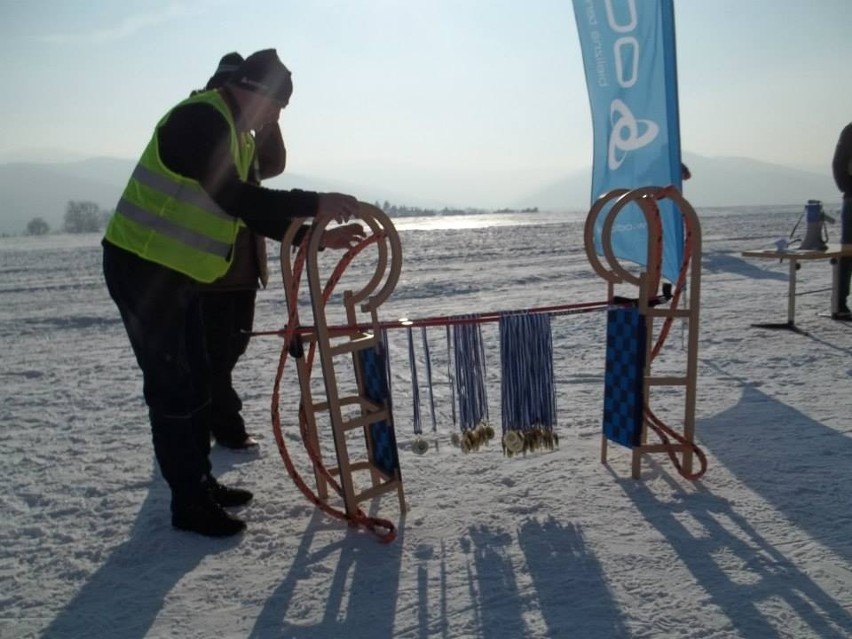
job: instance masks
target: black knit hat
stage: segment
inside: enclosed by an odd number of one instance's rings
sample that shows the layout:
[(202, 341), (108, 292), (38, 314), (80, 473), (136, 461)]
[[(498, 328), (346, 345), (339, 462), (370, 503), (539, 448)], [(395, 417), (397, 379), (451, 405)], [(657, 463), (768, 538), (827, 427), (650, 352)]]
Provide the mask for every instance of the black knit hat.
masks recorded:
[(287, 68), (280, 60), (275, 49), (267, 49), (252, 54), (244, 60), (226, 82), (230, 85), (265, 95), (279, 102), (282, 106), (286, 106), (289, 101), (293, 88), (291, 74)]
[(222, 57), (215, 72), (209, 79), (205, 88), (207, 90), (215, 89), (220, 87), (225, 83), (244, 61), (244, 58), (238, 52), (231, 52)]

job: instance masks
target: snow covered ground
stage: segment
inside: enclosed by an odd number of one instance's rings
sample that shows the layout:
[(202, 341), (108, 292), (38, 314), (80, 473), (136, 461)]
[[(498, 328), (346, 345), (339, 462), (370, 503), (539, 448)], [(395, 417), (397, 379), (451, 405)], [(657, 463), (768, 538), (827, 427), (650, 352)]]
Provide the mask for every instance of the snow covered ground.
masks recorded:
[[(802, 207), (701, 211), (704, 240), (697, 439), (709, 456), (709, 472), (697, 483), (681, 479), (663, 454), (645, 459), (642, 481), (630, 480), (630, 452), (611, 445), (609, 466), (599, 463), (605, 315), (596, 313), (552, 318), (559, 416), (560, 449), (506, 460), (496, 443), (468, 455), (449, 445), (453, 426), (442, 329), (431, 332), (438, 432), (425, 409), (422, 422), (432, 447), (422, 457), (414, 454), (405, 332), (392, 332), (393, 384), (397, 435), (409, 513), (400, 517), (394, 494), (378, 499), (370, 511), (396, 522), (399, 538), (387, 546), (318, 512), (297, 490), (284, 468), (270, 431), (269, 406), (281, 342), (275, 337), (255, 337), (235, 376), (252, 430), (263, 438), (259, 457), (213, 448), (214, 470), (225, 483), (252, 488), (256, 500), (241, 512), (249, 527), (243, 537), (222, 542), (171, 529), (167, 490), (154, 461), (139, 372), (101, 274), (99, 236), (0, 239), (0, 465), (4, 489), (0, 495), (0, 637), (200, 637), (364, 638), (675, 637), (682, 638), (851, 637), (852, 626), (852, 326), (816, 315), (830, 306), (828, 263), (805, 263), (799, 275), (801, 291), (823, 289), (798, 298), (797, 321), (810, 335), (755, 329), (749, 323), (785, 319), (787, 264), (740, 258), (741, 249), (768, 247), (792, 228)], [(440, 316), (605, 299), (605, 284), (592, 272), (582, 248), (582, 217), (540, 213), (398, 220), (406, 259), (398, 289), (381, 311), (384, 318)], [(279, 329), (285, 321), (281, 279), (259, 296), (256, 329)], [(495, 325), (483, 327), (488, 345), (491, 418), (499, 430), (499, 370)], [(286, 441), (306, 477), (310, 478), (292, 410), (283, 409)], [(684, 356), (682, 332), (674, 329), (663, 355), (675, 363)], [(285, 371), (283, 406), (293, 406), (298, 386), (292, 366)], [(681, 407), (677, 397), (663, 396), (658, 414)]]

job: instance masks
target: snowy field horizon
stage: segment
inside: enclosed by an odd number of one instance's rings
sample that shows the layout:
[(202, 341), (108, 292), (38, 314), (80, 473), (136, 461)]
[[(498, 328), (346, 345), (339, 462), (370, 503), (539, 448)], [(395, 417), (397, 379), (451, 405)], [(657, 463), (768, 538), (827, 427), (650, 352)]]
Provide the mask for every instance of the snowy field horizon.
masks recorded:
[[(254, 337), (234, 376), (250, 431), (262, 439), (259, 456), (212, 448), (213, 471), (224, 483), (253, 489), (256, 500), (241, 511), (249, 530), (236, 540), (209, 539), (170, 528), (168, 490), (155, 465), (140, 374), (101, 273), (100, 234), (0, 238), (0, 355), (3, 495), (0, 528), (0, 637), (181, 638), (544, 638), (842, 638), (852, 636), (852, 362), (852, 323), (829, 320), (831, 270), (827, 261), (802, 264), (796, 320), (808, 335), (754, 328), (751, 323), (786, 319), (787, 263), (742, 258), (740, 251), (773, 247), (777, 239), (789, 237), (803, 206), (699, 209), (703, 247), (696, 440), (708, 456), (709, 470), (698, 482), (682, 479), (664, 454), (644, 458), (641, 481), (630, 479), (630, 451), (611, 444), (608, 465), (599, 463), (606, 316), (599, 312), (552, 318), (553, 356), (558, 412), (559, 449), (507, 459), (496, 442), (467, 455), (450, 444), (454, 424), (443, 328), (430, 331), (436, 413), (435, 428), (424, 402), (423, 428), (431, 449), (422, 456), (412, 452), (412, 394), (405, 333), (390, 331), (395, 426), (409, 512), (401, 517), (394, 494), (370, 504), (370, 512), (395, 522), (399, 535), (390, 545), (322, 514), (302, 496), (285, 470), (270, 430), (270, 401), (280, 350), (277, 337)], [(538, 213), (413, 217), (395, 219), (404, 252), (402, 277), (379, 316), (386, 321), (605, 300), (607, 286), (591, 269), (582, 246), (584, 214)], [(281, 385), (284, 438), (302, 474), (311, 477), (294, 416), (299, 384), (291, 364)], [(272, 285), (258, 295), (255, 330), (279, 330), (286, 320), (276, 247), (271, 253)], [(499, 342), (496, 326), (483, 326), (488, 364), (490, 421), (500, 430)], [(684, 333), (675, 326), (662, 354), (664, 367), (685, 360)], [(674, 426), (682, 406), (678, 393), (662, 394), (654, 411)], [(839, 240), (839, 223), (828, 227), (831, 241)]]

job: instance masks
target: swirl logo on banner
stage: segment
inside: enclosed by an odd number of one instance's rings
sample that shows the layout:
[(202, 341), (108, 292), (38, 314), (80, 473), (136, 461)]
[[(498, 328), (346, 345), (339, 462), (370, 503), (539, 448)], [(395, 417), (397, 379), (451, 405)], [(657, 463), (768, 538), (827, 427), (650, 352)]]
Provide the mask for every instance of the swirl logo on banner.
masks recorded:
[[(681, 185), (681, 165), (675, 47), (673, 0), (572, 0), (583, 57), (594, 131), (593, 171), (591, 201), (616, 188), (630, 189), (651, 186)], [(613, 227), (612, 246), (617, 257), (642, 265), (646, 263), (647, 231), (644, 217), (639, 208), (631, 205), (621, 210)], [(664, 237), (663, 276), (672, 281), (676, 280), (683, 253), (683, 227), (680, 213), (667, 201), (661, 201), (660, 209)], [(598, 217), (595, 241), (597, 253), (601, 255), (600, 232), (606, 215)]]
[(626, 104), (618, 99), (614, 99), (610, 106), (612, 126), (609, 142), (608, 163), (609, 170), (617, 170), (627, 156), (628, 152), (638, 150), (650, 143), (656, 138), (659, 131), (659, 124), (650, 120), (637, 120)]

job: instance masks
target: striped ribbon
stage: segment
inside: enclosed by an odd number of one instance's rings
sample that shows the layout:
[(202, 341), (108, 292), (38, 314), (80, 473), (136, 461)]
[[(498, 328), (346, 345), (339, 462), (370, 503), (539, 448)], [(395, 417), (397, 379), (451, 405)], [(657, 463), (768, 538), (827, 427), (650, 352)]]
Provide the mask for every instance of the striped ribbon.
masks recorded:
[(413, 426), (415, 435), (422, 435), (421, 413), (420, 400), (420, 391), (417, 373), (416, 360), (414, 348), (413, 333), (411, 327), (407, 327), (407, 331), (409, 362), (411, 377), (412, 394), (413, 420)]
[(459, 424), (462, 431), (474, 429), (479, 425), (488, 422), (488, 411), (486, 387), (486, 372), (484, 350), (480, 324), (462, 324), (453, 326), (453, 349), (455, 364), (455, 377), (454, 382), (459, 412)]
[(426, 327), (421, 327), (421, 333), (424, 355), (427, 380), (430, 404), (430, 409), (432, 424), (432, 431), (437, 433), (437, 425), (433, 387), (431, 360), (429, 345), (426, 331)]
[(392, 410), (392, 396), (393, 396), (391, 384), (392, 377), (391, 372), (391, 362), (389, 346), (388, 331), (387, 327), (380, 329), (380, 346), (384, 353), (385, 375), (387, 382), (387, 397), (386, 401), (388, 408)]
[[(447, 376), (449, 381), (451, 396), (452, 418), (453, 425), (457, 427), (458, 423), (456, 410), (455, 387), (455, 378), (452, 371), (452, 360), (448, 355), (447, 362)], [(446, 334), (447, 352), (448, 354), (452, 352), (452, 333), (451, 324), (446, 324)]]
[(549, 315), (520, 313), (502, 315), (499, 324), (500, 336), (502, 429), (504, 436), (511, 431), (516, 431), (525, 437), (534, 432), (552, 432), (556, 422), (556, 397), (553, 368), (551, 323)]

